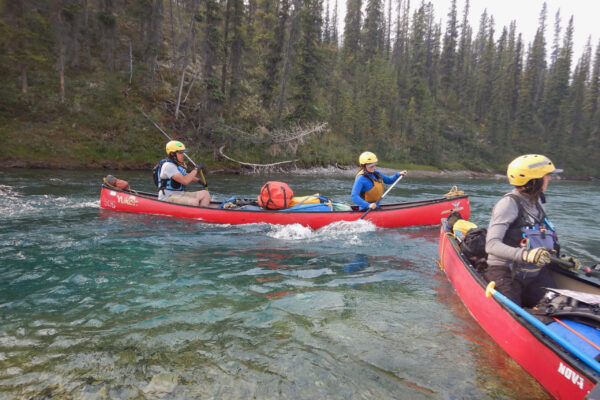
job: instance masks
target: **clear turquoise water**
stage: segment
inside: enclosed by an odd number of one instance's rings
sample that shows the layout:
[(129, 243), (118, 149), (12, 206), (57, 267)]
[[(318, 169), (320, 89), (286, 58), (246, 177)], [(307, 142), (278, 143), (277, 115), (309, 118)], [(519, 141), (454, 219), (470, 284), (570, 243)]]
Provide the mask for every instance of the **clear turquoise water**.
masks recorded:
[[(495, 345), (466, 311), (436, 264), (438, 228), (378, 229), (367, 222), (336, 224), (315, 231), (297, 226), (284, 227), (265, 225), (221, 226), (174, 218), (117, 213), (99, 209), (99, 192), (103, 171), (0, 171), (0, 398), (189, 398), (366, 399), (548, 398), (542, 388)], [(596, 183), (552, 182), (548, 194), (548, 211), (559, 231), (564, 249), (588, 264), (600, 262), (596, 216), (600, 214), (600, 188)], [(472, 221), (485, 226), (493, 203), (510, 187), (501, 180), (421, 179), (408, 177), (389, 194), (389, 202), (438, 197), (456, 184), (471, 195)], [(209, 176), (213, 196), (222, 201), (230, 196), (253, 197), (267, 179), (286, 180), (299, 196), (317, 192), (347, 202), (351, 177), (278, 177)], [(137, 190), (153, 190), (150, 173), (120, 172)]]

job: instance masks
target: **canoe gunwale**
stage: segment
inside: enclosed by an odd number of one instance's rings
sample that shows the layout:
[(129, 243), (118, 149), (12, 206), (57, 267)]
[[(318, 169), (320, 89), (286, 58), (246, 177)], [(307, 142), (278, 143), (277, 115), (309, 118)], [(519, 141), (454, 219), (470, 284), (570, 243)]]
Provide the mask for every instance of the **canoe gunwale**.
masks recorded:
[[(102, 184), (102, 188), (108, 190), (122, 193), (138, 197), (168, 205), (174, 205), (178, 207), (182, 207), (201, 210), (212, 210), (210, 211), (221, 210), (227, 212), (232, 212), (271, 213), (281, 214), (282, 210), (273, 210), (263, 209), (259, 210), (237, 209), (219, 209), (218, 206), (223, 202), (218, 202), (210, 201), (212, 206), (208, 207), (196, 206), (171, 203), (158, 199), (158, 195), (153, 193), (124, 190), (112, 187)], [(371, 211), (380, 213), (382, 212), (406, 209), (427, 205), (431, 205), (456, 200), (467, 199), (469, 195), (462, 195), (448, 198), (444, 197), (427, 200), (422, 200), (409, 202), (386, 204), (381, 205), (378, 209)], [(285, 211), (285, 213), (292, 214), (320, 214), (347, 214), (354, 215), (359, 213), (363, 214), (364, 210), (354, 209), (350, 211), (337, 210), (325, 211), (305, 211), (301, 210)]]

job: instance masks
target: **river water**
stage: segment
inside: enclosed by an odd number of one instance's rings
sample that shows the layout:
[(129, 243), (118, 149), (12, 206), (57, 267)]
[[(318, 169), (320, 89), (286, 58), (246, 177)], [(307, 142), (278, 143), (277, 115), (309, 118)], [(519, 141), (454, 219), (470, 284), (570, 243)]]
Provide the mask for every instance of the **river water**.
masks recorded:
[[(99, 209), (99, 194), (103, 171), (0, 170), (0, 398), (101, 398), (302, 399), (545, 399), (549, 395), (495, 344), (466, 311), (437, 264), (438, 227), (379, 229), (367, 222), (334, 224), (315, 231), (298, 226), (247, 225), (243, 226), (213, 225), (175, 218), (120, 213)], [(600, 215), (600, 185), (592, 183), (552, 181), (548, 190), (548, 212), (559, 232), (563, 249), (587, 264), (600, 263), (596, 216)], [(440, 197), (454, 184), (471, 196), (472, 222), (486, 226), (493, 203), (510, 188), (503, 180), (440, 178), (412, 178), (408, 176), (389, 193), (387, 202)], [(209, 175), (212, 198), (254, 197), (265, 180), (286, 180), (298, 196), (317, 192), (348, 203), (352, 177), (312, 176), (258, 176)], [(150, 173), (120, 172), (118, 177), (128, 180), (134, 189), (153, 191)]]

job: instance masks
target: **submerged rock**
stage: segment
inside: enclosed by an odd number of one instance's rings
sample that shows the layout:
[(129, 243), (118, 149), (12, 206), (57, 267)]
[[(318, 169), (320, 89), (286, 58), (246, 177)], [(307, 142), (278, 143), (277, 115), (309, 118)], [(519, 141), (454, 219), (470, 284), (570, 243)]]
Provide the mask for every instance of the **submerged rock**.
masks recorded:
[(174, 374), (166, 373), (160, 373), (153, 376), (150, 382), (147, 387), (142, 390), (146, 393), (161, 394), (174, 392), (173, 391), (178, 384), (179, 376)]

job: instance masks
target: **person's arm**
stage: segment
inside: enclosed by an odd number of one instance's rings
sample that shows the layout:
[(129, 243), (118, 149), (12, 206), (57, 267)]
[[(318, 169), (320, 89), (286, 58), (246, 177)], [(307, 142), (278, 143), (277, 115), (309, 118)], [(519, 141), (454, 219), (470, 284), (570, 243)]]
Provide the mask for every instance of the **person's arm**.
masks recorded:
[(364, 190), (363, 189), (364, 184), (363, 179), (368, 179), (361, 175), (356, 178), (352, 189), (351, 196), (352, 201), (359, 206), (360, 209), (365, 209), (369, 208), (370, 204), (360, 197), (360, 193)]
[(389, 184), (394, 183), (401, 175), (404, 176), (408, 173), (406, 172), (408, 171), (404, 170), (399, 172), (390, 177), (380, 173), (380, 174), (382, 177), (384, 183)]
[(176, 166), (173, 165), (173, 167), (177, 172), (172, 175), (171, 174), (171, 179), (175, 180), (177, 182), (183, 185), (187, 185), (191, 183), (194, 179), (195, 178), (198, 171), (199, 170), (195, 169), (189, 173), (184, 174), (180, 172), (179, 171)]
[(518, 247), (514, 247), (506, 245), (503, 240), (509, 227), (518, 217), (519, 210), (515, 200), (509, 197), (503, 197), (493, 208), (491, 219), (488, 228), (486, 239), (486, 252), (496, 257), (517, 262), (522, 262), (522, 254), (525, 249)]

